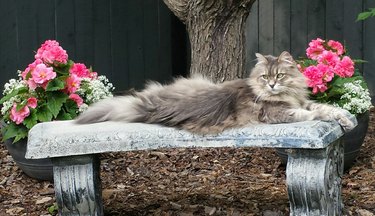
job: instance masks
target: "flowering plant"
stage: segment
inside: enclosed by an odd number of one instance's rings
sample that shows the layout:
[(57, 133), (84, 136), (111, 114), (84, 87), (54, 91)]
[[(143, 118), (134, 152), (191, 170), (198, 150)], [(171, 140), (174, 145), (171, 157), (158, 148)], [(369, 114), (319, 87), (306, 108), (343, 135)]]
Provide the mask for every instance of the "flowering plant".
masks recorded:
[(3, 139), (14, 138), (14, 142), (27, 137), (28, 132), (36, 123), (57, 120), (67, 120), (74, 119), (78, 114), (86, 109), (88, 105), (106, 97), (112, 97), (113, 86), (105, 76), (99, 76), (89, 68), (81, 63), (76, 63), (68, 59), (68, 53), (54, 40), (47, 40), (37, 51), (35, 57), (35, 61), (29, 65), (24, 71), (18, 71), (19, 79), (11, 79), (4, 86), (3, 96), (0, 101), (2, 105), (1, 112), (2, 118), (5, 123), (3, 130)]
[(370, 109), (372, 105), (370, 95), (366, 83), (359, 71), (355, 67), (355, 63), (346, 53), (345, 47), (339, 42), (332, 40), (328, 40), (328, 41), (318, 38), (311, 41), (306, 51), (307, 58), (297, 61), (300, 70), (307, 79), (307, 84), (311, 90), (311, 98), (323, 103), (328, 103), (347, 110), (353, 114), (356, 115), (363, 113)]

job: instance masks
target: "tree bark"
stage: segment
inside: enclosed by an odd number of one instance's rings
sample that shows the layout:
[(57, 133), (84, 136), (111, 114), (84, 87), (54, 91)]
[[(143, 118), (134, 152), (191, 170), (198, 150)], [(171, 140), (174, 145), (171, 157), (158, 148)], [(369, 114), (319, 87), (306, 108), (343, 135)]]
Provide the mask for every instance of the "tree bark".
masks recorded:
[(230, 80), (243, 77), (246, 73), (245, 68), (245, 38), (244, 33), (245, 23), (251, 7), (255, 0), (163, 0), (169, 8), (186, 26), (191, 46), (191, 60), (190, 75), (202, 74), (210, 78), (214, 81), (223, 82), (221, 81)]

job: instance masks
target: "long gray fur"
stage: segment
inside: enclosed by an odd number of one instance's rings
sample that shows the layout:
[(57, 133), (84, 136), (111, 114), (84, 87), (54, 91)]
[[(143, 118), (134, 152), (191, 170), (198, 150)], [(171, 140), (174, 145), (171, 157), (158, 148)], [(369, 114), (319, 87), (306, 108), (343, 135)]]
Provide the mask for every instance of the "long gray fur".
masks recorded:
[(154, 82), (149, 83), (143, 91), (127, 96), (116, 97), (104, 100), (92, 105), (76, 119), (76, 123), (84, 124), (107, 121), (136, 122), (159, 124), (178, 128), (201, 134), (214, 134), (219, 133), (226, 129), (262, 123), (286, 123), (313, 120), (336, 121), (347, 131), (355, 127), (349, 119), (350, 115), (347, 111), (325, 104), (316, 103), (309, 100), (304, 76), (299, 71), (291, 55), (284, 51), (279, 57), (257, 54), (258, 62), (247, 79), (240, 79), (216, 84), (202, 77), (180, 78), (168, 85), (164, 85)]

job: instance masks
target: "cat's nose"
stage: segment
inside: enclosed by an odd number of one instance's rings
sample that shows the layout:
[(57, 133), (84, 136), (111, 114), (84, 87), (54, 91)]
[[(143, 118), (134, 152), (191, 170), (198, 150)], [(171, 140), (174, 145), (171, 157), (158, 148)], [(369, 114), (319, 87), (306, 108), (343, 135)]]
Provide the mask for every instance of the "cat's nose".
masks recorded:
[(276, 84), (269, 84), (270, 88), (273, 89), (275, 85)]

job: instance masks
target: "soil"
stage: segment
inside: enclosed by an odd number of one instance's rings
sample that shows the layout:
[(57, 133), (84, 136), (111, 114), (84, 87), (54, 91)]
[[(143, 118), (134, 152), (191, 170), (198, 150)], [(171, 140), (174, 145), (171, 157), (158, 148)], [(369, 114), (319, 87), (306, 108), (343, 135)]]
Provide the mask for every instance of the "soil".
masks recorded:
[[(272, 149), (246, 148), (242, 149), (221, 148), (217, 149), (182, 149), (155, 151), (144, 151), (124, 153), (111, 153), (101, 155), (101, 174), (105, 215), (180, 215), (184, 216), (195, 215), (263, 215), (272, 216), (289, 214), (285, 180), (285, 167)], [(17, 167), (2, 144), (0, 146), (0, 215), (50, 215), (48, 209), (56, 202), (54, 197), (53, 182), (39, 181), (28, 177)], [(371, 111), (369, 128), (360, 154), (352, 168), (346, 172), (343, 178), (343, 189), (344, 215), (352, 215), (375, 216), (375, 112)]]

